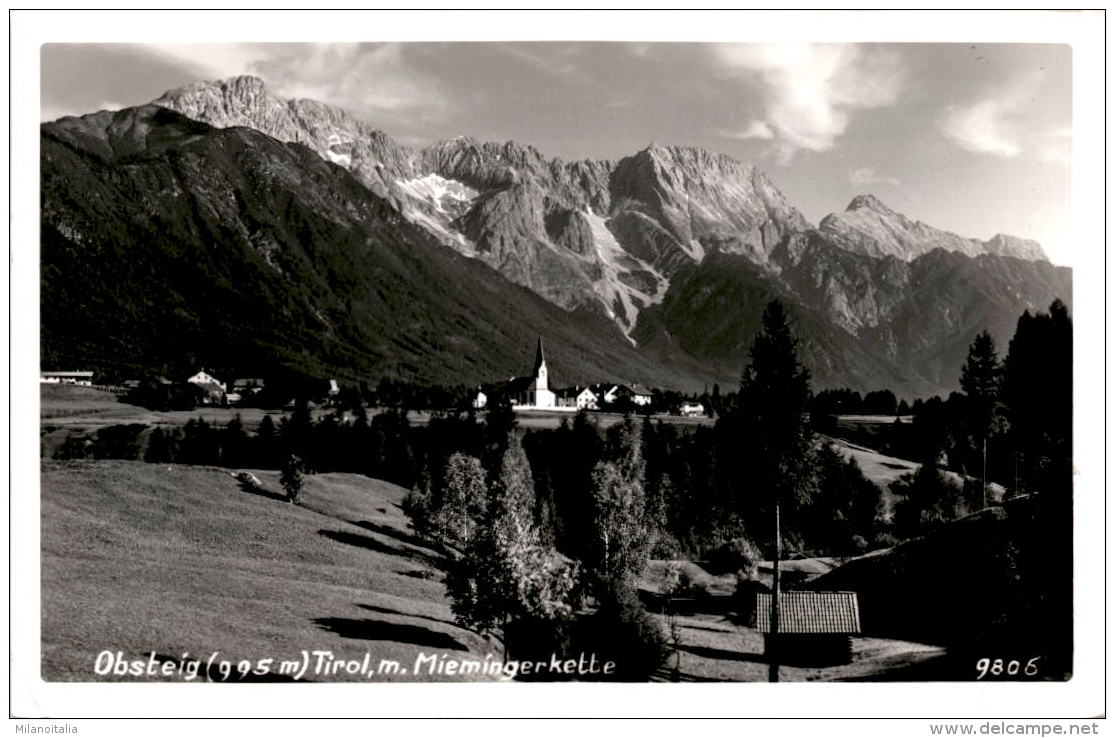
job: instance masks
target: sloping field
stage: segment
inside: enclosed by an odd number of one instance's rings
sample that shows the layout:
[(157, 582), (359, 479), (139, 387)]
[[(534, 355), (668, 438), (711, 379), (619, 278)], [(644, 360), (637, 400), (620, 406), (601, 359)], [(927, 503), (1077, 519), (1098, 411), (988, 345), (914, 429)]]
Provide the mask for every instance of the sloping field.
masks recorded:
[[(679, 646), (655, 676), (655, 680), (696, 682), (713, 681), (767, 681), (769, 664), (764, 652), (764, 636), (747, 624), (749, 612), (741, 612), (741, 602), (733, 597), (735, 575), (710, 575), (694, 562), (674, 562), (684, 570), (692, 581), (701, 583), (708, 594), (704, 597), (684, 597), (670, 604), (655, 596), (650, 607), (666, 633), (670, 633), (665, 613), (672, 606), (677, 614)], [(848, 664), (824, 666), (781, 666), (780, 678), (785, 681), (887, 680), (889, 674), (935, 662), (945, 656), (945, 648), (915, 642), (863, 635), (852, 638), (852, 660)], [(651, 594), (659, 595), (667, 561), (651, 561), (640, 582), (640, 587)], [(782, 562), (789, 572), (808, 574), (831, 570), (836, 563), (828, 558)], [(760, 566), (759, 579), (765, 587), (770, 585), (769, 561)]]
[[(769, 673), (769, 663), (764, 655), (763, 635), (752, 628), (737, 624), (723, 616), (707, 613), (692, 613), (677, 616), (681, 646), (676, 655), (671, 655), (656, 676), (657, 680), (692, 682), (719, 681), (767, 681)], [(939, 647), (904, 641), (870, 637), (852, 637), (852, 660), (848, 664), (823, 667), (780, 666), (780, 679), (789, 682), (860, 680), (867, 681), (885, 681), (889, 673), (937, 661), (944, 656), (945, 650)], [(665, 627), (665, 617), (660, 619)]]
[[(123, 398), (106, 391), (88, 387), (42, 384), (40, 388), (40, 424), (44, 432), (63, 433), (74, 431), (95, 431), (106, 426), (136, 423), (153, 426), (181, 426), (200, 417), (212, 424), (225, 425), (238, 415), (247, 429), (255, 430), (265, 415), (271, 415), (276, 423), (282, 411), (253, 408), (223, 407), (200, 407), (194, 410), (156, 411), (127, 403)], [(316, 410), (311, 413), (317, 418), (328, 411)]]
[(437, 568), (437, 554), (412, 535), (398, 506), (406, 490), (358, 475), (328, 474), (309, 477), (303, 505), (293, 505), (271, 493), (279, 490), (277, 472), (256, 472), (266, 491), (249, 493), (224, 469), (120, 461), (42, 461), (42, 675), (52, 681), (183, 679), (180, 672), (167, 677), (96, 675), (93, 665), (102, 651), (122, 651), (125, 659), (176, 665), (218, 654), (212, 665), (202, 663), (202, 677), (221, 679), (220, 662), (227, 659), (235, 672), (237, 661), (274, 659), (265, 678), (287, 680), (291, 675), (277, 675), (280, 660), (308, 661), (304, 681), (367, 680), (370, 672), (316, 673), (315, 650), (331, 651), (337, 659), (362, 662), (367, 655), (372, 680), (424, 680), (475, 678), (414, 672), (418, 655), (474, 660), (500, 653), (500, 646), (454, 625)]

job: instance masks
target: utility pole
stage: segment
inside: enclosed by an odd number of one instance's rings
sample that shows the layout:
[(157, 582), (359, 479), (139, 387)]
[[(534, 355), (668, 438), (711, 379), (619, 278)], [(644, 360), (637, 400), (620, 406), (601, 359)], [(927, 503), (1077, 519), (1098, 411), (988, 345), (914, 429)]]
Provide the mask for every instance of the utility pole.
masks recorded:
[(780, 569), (781, 547), (780, 522), (780, 507), (777, 494), (774, 503), (774, 516), (775, 530), (772, 591), (768, 656), (770, 660), (769, 669), (769, 682), (779, 682), (779, 656), (778, 639), (780, 624)]
[(983, 439), (982, 448), (982, 473), (981, 477), (982, 509), (987, 507), (987, 439), (985, 435)]

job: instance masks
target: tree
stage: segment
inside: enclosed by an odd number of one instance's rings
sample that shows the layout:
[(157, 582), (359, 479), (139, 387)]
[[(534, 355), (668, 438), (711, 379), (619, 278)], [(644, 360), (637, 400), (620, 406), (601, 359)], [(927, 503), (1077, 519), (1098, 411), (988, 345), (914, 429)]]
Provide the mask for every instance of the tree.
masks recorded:
[(259, 466), (265, 468), (277, 468), (280, 464), (276, 448), (276, 432), (273, 420), (270, 415), (264, 415), (259, 425), (256, 437), (254, 458)]
[(297, 503), (304, 489), (304, 474), (305, 468), (301, 458), (294, 454), (289, 454), (281, 472), (280, 482), (283, 489), (291, 503)]
[(310, 449), (310, 435), (312, 428), (312, 418), (307, 399), (304, 394), (299, 394), (294, 411), (287, 422), (281, 426), (283, 439), (287, 452), (305, 459)]
[(483, 523), (484, 512), (488, 502), (488, 490), (485, 473), (479, 459), (458, 452), (448, 458), (442, 483), (440, 499), (434, 502), (435, 508), (432, 516), (436, 526), (442, 536), (459, 545), (466, 546), (476, 532), (477, 526)]
[(809, 372), (800, 363), (797, 356), (798, 341), (792, 334), (782, 303), (776, 300), (769, 304), (762, 318), (762, 330), (755, 338), (750, 353), (750, 361), (743, 373), (739, 398), (739, 413), (751, 468), (752, 479), (770, 504), (807, 491), (812, 468), (811, 450), (813, 445), (813, 434), (809, 426), (807, 412), (811, 397)]
[(798, 512), (797, 517), (803, 538), (814, 548), (823, 550), (828, 555), (845, 555), (856, 552), (874, 537), (875, 520), (880, 501), (880, 489), (865, 478), (855, 459), (846, 459), (830, 442), (820, 446), (816, 453), (816, 491), (810, 504)]
[(249, 458), (248, 447), (248, 439), (239, 412), (226, 426), (223, 434), (222, 465), (230, 467), (239, 467), (244, 465)]
[[(446, 584), (455, 617), (460, 623), (486, 634), (498, 628), (502, 633), (506, 650), (508, 627), (514, 621), (560, 622), (572, 616), (572, 598), (576, 578), (574, 565), (552, 549), (542, 544), (533, 521), (534, 488), (529, 463), (516, 434), (511, 433), (497, 473), (492, 481), (487, 506), (460, 556), (449, 563)], [(480, 462), (474, 459), (460, 465), (471, 469)]]
[(151, 463), (169, 463), (175, 461), (176, 447), (176, 439), (173, 431), (167, 432), (157, 427), (152, 431), (148, 441), (147, 449), (144, 455), (144, 461)]
[(1019, 493), (1037, 491), (1066, 498), (1071, 497), (1072, 413), (1072, 326), (1065, 305), (1056, 299), (1050, 307), (1050, 312), (1031, 315), (1028, 311), (1020, 317), (1004, 363), (1001, 395), (1009, 425), (1008, 437), (1014, 463), (1006, 476), (1012, 489)]
[[(769, 303), (762, 317), (762, 328), (752, 344), (749, 363), (743, 372), (738, 402), (742, 432), (746, 447), (742, 450), (751, 460), (749, 474), (773, 513), (774, 544), (772, 553), (774, 569), (771, 627), (773, 642), (777, 639), (779, 615), (779, 559), (782, 551), (780, 507), (782, 500), (798, 500), (808, 495), (812, 474), (812, 456), (813, 436), (807, 413), (811, 398), (808, 372), (798, 361), (798, 343), (791, 331), (783, 305), (777, 300)], [(778, 655), (771, 653), (770, 681), (778, 681)]]
[(921, 535), (956, 517), (963, 503), (962, 490), (959, 484), (946, 478), (937, 466), (932, 453), (915, 474), (892, 483), (892, 491), (901, 496), (895, 507), (893, 520), (896, 531), (906, 539)]
[(613, 582), (630, 579), (640, 574), (646, 564), (652, 532), (648, 520), (644, 487), (645, 464), (642, 457), (640, 431), (628, 416), (622, 425), (615, 426), (614, 458), (597, 464), (592, 475), (594, 545), (590, 561), (599, 582)]
[(992, 436), (1001, 432), (1004, 428), (1001, 403), (999, 398), (1002, 370), (996, 351), (994, 340), (986, 330), (975, 337), (970, 347), (967, 359), (961, 370), (960, 384), (965, 396), (966, 417), (965, 421), (972, 444), (971, 450), (978, 455), (982, 487), (986, 491), (988, 443)]

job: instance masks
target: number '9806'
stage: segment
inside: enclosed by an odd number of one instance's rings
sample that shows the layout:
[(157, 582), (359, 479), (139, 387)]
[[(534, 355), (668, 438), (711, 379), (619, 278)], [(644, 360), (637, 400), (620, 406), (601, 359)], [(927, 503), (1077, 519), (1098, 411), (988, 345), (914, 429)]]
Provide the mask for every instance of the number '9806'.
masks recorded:
[(1009, 660), (999, 658), (995, 659), (981, 658), (976, 662), (977, 680), (988, 678), (1023, 676), (1030, 677), (1038, 675), (1041, 656), (1036, 656), (1025, 661), (1014, 659)]

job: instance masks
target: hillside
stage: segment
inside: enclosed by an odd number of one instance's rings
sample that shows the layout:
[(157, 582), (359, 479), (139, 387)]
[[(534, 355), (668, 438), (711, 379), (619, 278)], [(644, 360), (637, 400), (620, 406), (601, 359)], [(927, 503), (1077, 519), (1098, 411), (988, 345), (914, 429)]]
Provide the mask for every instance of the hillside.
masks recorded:
[(555, 380), (567, 385), (620, 380), (690, 391), (737, 382), (761, 312), (770, 298), (783, 299), (795, 320), (816, 388), (890, 389), (906, 398), (951, 392), (970, 340), (986, 328), (1003, 349), (1021, 312), (1046, 309), (1055, 297), (1072, 306), (1072, 271), (1047, 262), (1039, 244), (1000, 234), (984, 242), (934, 228), (896, 212), (871, 195), (861, 195), (815, 228), (758, 167), (694, 147), (653, 145), (615, 160), (562, 162), (523, 142), (481, 142), (463, 135), (414, 149), (344, 111), (312, 100), (280, 100), (256, 77), (239, 77), (173, 89), (148, 106), (59, 120), (42, 126), (42, 359), (46, 367), (74, 366), (125, 373), (192, 371), (199, 363), (254, 377), (275, 366), (320, 377), (474, 384), (518, 375), (538, 334), (552, 347)]
[[(398, 505), (406, 491), (389, 484), (346, 473), (310, 476), (303, 506), (243, 490), (227, 470), (118, 461), (42, 462), (42, 675), (47, 681), (87, 681), (120, 677), (94, 675), (93, 664), (101, 650), (123, 651), (126, 659), (146, 659), (153, 650), (157, 660), (174, 664), (218, 651), (220, 660), (299, 659), (302, 649), (331, 650), (339, 659), (396, 659), (409, 673), (419, 652), (465, 659), (500, 653), (499, 646), (454, 625), (436, 567), (438, 555), (410, 534)], [(267, 490), (279, 490), (277, 472), (257, 472)], [(363, 676), (345, 674), (304, 677), (308, 681), (358, 680)], [(431, 680), (427, 674), (402, 673), (373, 679)]]
[(951, 656), (936, 678), (975, 679), (974, 664), (981, 657), (1029, 660), (1039, 658), (1041, 679), (1065, 679), (1072, 673), (1072, 575), (1071, 544), (1057, 531), (1068, 529), (1055, 506), (1035, 496), (1016, 499), (951, 522), (923, 536), (859, 557), (809, 582), (810, 589), (856, 591), (859, 596), (864, 634), (946, 645)]
[(696, 363), (681, 369), (647, 364), (611, 321), (587, 311), (567, 311), (506, 280), (480, 262), (443, 247), (337, 165), (325, 161), (300, 144), (286, 144), (247, 128), (215, 129), (160, 107), (147, 106), (47, 123), (42, 128), (42, 360), (44, 367), (67, 365), (128, 374), (193, 372), (200, 363), (235, 375), (260, 376), (282, 367), (314, 376), (347, 379), (392, 377), (430, 382), (473, 384), (523, 373), (538, 335), (545, 336), (555, 381), (563, 383), (629, 379), (670, 386), (695, 387), (702, 380)]

